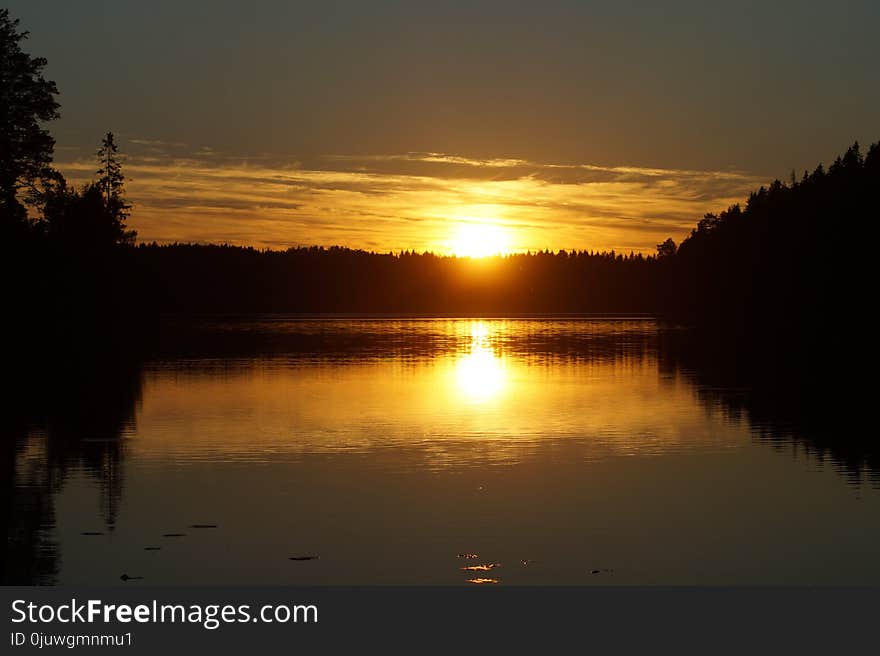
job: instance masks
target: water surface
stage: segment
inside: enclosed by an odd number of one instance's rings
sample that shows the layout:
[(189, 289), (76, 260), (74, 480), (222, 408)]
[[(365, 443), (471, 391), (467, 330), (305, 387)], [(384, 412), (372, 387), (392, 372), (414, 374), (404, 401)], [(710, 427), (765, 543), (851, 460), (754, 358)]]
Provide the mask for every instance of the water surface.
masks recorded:
[(880, 495), (870, 453), (837, 449), (791, 408), (790, 394), (774, 390), (774, 381), (746, 381), (703, 368), (679, 332), (645, 319), (312, 319), (266, 317), (207, 322), (167, 345), (147, 362), (100, 364), (23, 412), (14, 437), (12, 499), (3, 582), (114, 583), (123, 574), (144, 578), (126, 584), (464, 584), (478, 578), (509, 584), (629, 585), (634, 584), (880, 584)]

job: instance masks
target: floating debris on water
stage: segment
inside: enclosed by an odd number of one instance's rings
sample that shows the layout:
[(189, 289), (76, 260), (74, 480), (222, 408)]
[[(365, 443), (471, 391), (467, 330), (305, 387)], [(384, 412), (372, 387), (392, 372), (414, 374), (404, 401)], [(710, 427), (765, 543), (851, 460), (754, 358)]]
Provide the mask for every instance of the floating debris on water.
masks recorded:
[(149, 551), (156, 551), (161, 550), (161, 547), (157, 546), (148, 546), (144, 547), (144, 550)]
[(591, 571), (590, 569), (590, 574), (594, 575), (603, 574), (610, 574), (614, 573), (614, 569), (592, 569)]
[(200, 529), (205, 529), (215, 528), (219, 527), (215, 524), (193, 524), (192, 523), (191, 528)]
[(137, 580), (141, 580), (144, 578), (141, 576), (130, 576), (124, 573), (119, 578), (123, 581)]
[(526, 567), (537, 564), (539, 561), (528, 559), (524, 559), (520, 561), (522, 567)]
[(289, 560), (294, 561), (305, 561), (316, 560), (320, 557), (316, 555), (311, 555), (309, 556), (293, 556), (288, 558)]
[(162, 537), (182, 537), (186, 535), (185, 533), (167, 533), (162, 535), (164, 536)]
[(471, 553), (459, 553), (457, 558), (464, 559), (475, 559), (479, 557), (477, 554)]
[(499, 584), (501, 579), (487, 578), (477, 577), (479, 578), (468, 579), (467, 582), (472, 584), (481, 585), (486, 585)]
[(81, 532), (81, 535), (86, 536), (101, 536), (105, 534), (103, 532), (95, 531), (87, 531), (85, 532)]
[(502, 565), (499, 563), (490, 563), (488, 564), (474, 565), (461, 567), (460, 569), (463, 571), (490, 571)]

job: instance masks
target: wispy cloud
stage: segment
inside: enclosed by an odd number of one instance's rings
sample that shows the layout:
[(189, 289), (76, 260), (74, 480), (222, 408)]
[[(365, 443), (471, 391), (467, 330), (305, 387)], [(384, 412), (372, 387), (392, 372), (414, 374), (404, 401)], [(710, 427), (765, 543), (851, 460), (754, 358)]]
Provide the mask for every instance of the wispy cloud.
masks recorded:
[[(135, 204), (131, 222), (143, 241), (214, 241), (269, 247), (336, 244), (382, 250), (414, 249), (450, 252), (457, 228), (468, 222), (492, 223), (505, 230), (510, 250), (578, 248), (649, 252), (668, 235), (679, 241), (705, 212), (718, 210), (740, 200), (764, 181), (742, 171), (708, 171), (532, 162), (518, 159), (478, 159), (440, 153), (412, 153), (381, 155), (331, 155), (308, 161), (285, 162), (270, 156), (239, 158), (204, 147), (133, 138), (126, 145), (125, 172), (129, 178), (128, 197)], [(80, 183), (94, 176), (95, 162), (81, 158), (58, 163), (63, 173)]]

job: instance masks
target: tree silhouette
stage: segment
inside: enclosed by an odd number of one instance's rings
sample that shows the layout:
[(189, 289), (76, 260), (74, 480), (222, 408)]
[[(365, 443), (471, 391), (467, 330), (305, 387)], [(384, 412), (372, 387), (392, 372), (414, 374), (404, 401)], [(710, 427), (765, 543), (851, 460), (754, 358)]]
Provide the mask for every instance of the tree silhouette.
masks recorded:
[(112, 133), (108, 132), (97, 153), (102, 167), (96, 172), (100, 179), (77, 189), (69, 186), (64, 179), (59, 177), (46, 184), (41, 194), (41, 201), (45, 233), (52, 242), (62, 245), (65, 249), (85, 254), (91, 254), (118, 246), (132, 244), (136, 237), (136, 231), (127, 229), (125, 223), (129, 215), (131, 206), (124, 201), (124, 179), (116, 145)]
[(661, 259), (671, 257), (675, 255), (677, 248), (676, 243), (671, 238), (667, 238), (665, 241), (657, 245), (657, 257)]
[(717, 214), (707, 214), (679, 247), (662, 285), (676, 292), (663, 312), (707, 328), (736, 333), (737, 339), (784, 341), (787, 350), (830, 357), (829, 338), (840, 330), (839, 317), (860, 300), (860, 285), (869, 278), (868, 258), (858, 254), (854, 229), (875, 213), (880, 182), (880, 143), (874, 143), (863, 157), (858, 143), (852, 145), (827, 168), (819, 164), (812, 173), (788, 185), (776, 180), (752, 193), (742, 208), (736, 204)]
[(122, 202), (124, 180), (121, 163), (119, 159), (117, 146), (112, 132), (108, 132), (102, 141), (97, 154), (101, 167), (95, 172), (99, 177), (97, 184), (104, 194), (105, 201), (108, 207), (117, 202), (120, 206), (120, 211), (126, 212), (130, 207)]
[(40, 179), (52, 175), (51, 162), (55, 141), (48, 132), (40, 123), (59, 118), (59, 106), (54, 97), (59, 93), (54, 82), (44, 79), (42, 72), (47, 63), (45, 58), (33, 57), (22, 51), (20, 44), (29, 33), (18, 31), (18, 20), (11, 18), (7, 9), (0, 9), (0, 225), (5, 232), (25, 224), (28, 214), (19, 199), (19, 191), (37, 192), (36, 185)]
[(71, 252), (75, 252), (88, 257), (122, 243), (128, 243), (133, 239), (124, 228), (107, 204), (101, 187), (95, 183), (88, 184), (79, 189), (71, 187), (63, 181), (46, 189), (43, 193), (43, 208), (46, 236), (54, 243)]

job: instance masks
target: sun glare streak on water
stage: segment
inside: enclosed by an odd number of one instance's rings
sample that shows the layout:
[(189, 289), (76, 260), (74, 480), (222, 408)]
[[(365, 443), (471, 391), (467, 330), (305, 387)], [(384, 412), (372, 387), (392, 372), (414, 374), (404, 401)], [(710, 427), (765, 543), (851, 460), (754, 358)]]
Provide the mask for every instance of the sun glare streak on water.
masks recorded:
[(457, 356), (455, 364), (455, 378), (465, 402), (480, 404), (495, 400), (503, 393), (507, 373), (505, 363), (495, 352), (490, 342), (490, 331), (485, 322), (479, 321), (471, 324), (471, 342), (468, 350)]

